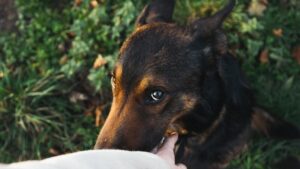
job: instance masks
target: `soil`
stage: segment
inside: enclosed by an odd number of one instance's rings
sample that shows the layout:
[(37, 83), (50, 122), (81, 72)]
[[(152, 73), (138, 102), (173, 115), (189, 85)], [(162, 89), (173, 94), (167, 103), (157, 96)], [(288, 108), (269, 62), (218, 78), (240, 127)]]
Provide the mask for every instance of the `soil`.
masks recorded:
[(17, 18), (17, 12), (15, 7), (14, 2), (13, 0), (0, 0), (0, 33), (6, 31), (4, 32), (9, 32), (17, 30), (15, 25)]

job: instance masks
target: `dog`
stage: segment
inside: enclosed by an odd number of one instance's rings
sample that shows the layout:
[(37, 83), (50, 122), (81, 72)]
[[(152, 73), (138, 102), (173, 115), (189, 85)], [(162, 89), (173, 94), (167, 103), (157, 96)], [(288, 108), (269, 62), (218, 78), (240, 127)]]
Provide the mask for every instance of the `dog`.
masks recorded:
[(248, 142), (254, 132), (262, 132), (265, 136), (287, 138), (300, 138), (300, 129), (272, 115), (257, 105), (253, 98), (253, 94), (237, 60), (228, 50), (226, 36), (221, 27), (223, 22), (233, 9), (236, 1), (231, 0), (224, 8), (212, 16), (198, 19), (184, 27), (176, 25), (172, 19), (175, 0), (153, 0), (142, 11), (136, 22), (136, 28), (123, 44), (111, 79), (113, 98), (111, 109), (107, 119), (96, 141), (95, 148), (100, 149), (113, 148), (129, 150), (151, 151), (155, 147), (160, 144), (167, 133), (176, 131), (180, 134), (176, 154), (176, 161), (185, 164), (190, 169), (221, 169), (226, 168), (230, 161), (245, 150)]

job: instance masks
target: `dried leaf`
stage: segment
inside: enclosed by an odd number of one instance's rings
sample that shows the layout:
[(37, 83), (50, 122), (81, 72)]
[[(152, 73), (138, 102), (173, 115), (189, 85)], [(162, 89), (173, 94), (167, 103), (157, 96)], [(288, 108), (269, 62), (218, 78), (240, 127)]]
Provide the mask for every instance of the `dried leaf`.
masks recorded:
[(294, 76), (291, 76), (291, 78), (290, 76), (284, 84), (283, 87), (284, 90), (288, 90), (291, 89), (292, 86), (294, 81)]
[(68, 61), (68, 56), (66, 55), (64, 55), (60, 58), (59, 63), (61, 65), (63, 65), (67, 63)]
[(64, 52), (65, 51), (65, 47), (64, 43), (60, 43), (58, 46), (58, 50), (61, 52)]
[(268, 0), (260, 0), (260, 4), (261, 3), (265, 5), (268, 5)]
[(267, 49), (265, 49), (260, 53), (259, 58), (260, 63), (265, 64), (269, 62), (269, 50)]
[(258, 16), (262, 16), (264, 11), (268, 8), (267, 7), (268, 1), (266, 0), (252, 0), (248, 9), (248, 13), (251, 15)]
[(292, 55), (299, 65), (300, 63), (300, 45), (299, 45), (295, 47), (294, 48), (292, 54)]
[(92, 0), (90, 3), (90, 4), (92, 8), (96, 8), (98, 5), (98, 4), (97, 0)]
[(60, 154), (59, 151), (53, 148), (51, 148), (48, 150), (49, 154), (50, 154), (55, 156)]
[(71, 39), (73, 39), (76, 35), (76, 33), (74, 32), (67, 32), (67, 36)]
[(90, 110), (86, 110), (84, 113), (85, 116), (92, 116), (93, 114)]
[(4, 73), (2, 72), (0, 72), (0, 79), (4, 77)]
[(101, 54), (99, 54), (94, 62), (93, 67), (94, 69), (98, 69), (99, 68), (108, 63), (107, 62), (104, 58), (103, 58)]
[(283, 33), (283, 30), (280, 28), (276, 28), (278, 29), (273, 29), (273, 34), (277, 37), (282, 37)]
[(81, 5), (82, 4), (82, 0), (75, 0), (74, 4), (77, 6)]
[(78, 92), (72, 92), (69, 98), (72, 103), (77, 103), (79, 101), (83, 101), (88, 99), (88, 98), (85, 94)]

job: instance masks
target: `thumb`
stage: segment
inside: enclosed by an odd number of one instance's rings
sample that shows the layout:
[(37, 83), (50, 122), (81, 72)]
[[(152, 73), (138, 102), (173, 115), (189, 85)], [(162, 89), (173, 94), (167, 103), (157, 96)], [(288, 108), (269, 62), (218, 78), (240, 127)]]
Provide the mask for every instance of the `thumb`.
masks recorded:
[(178, 134), (174, 134), (176, 135), (172, 135), (172, 136), (167, 138), (165, 141), (165, 142), (162, 147), (161, 147), (159, 151), (174, 150), (175, 144), (178, 138)]
[(187, 167), (183, 164), (178, 164), (177, 167), (177, 169), (187, 169)]

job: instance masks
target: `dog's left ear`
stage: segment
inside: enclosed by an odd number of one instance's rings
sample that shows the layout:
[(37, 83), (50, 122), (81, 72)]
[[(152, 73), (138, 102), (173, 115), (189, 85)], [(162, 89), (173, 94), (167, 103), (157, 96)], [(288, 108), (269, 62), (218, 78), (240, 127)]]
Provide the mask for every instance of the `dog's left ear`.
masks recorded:
[(249, 86), (237, 60), (228, 52), (225, 53), (218, 56), (217, 57), (217, 67), (219, 75), (222, 81), (223, 89), (224, 87), (225, 100), (226, 108), (239, 113), (246, 112), (250, 112), (253, 106), (254, 99), (253, 98), (252, 92)]
[(209, 46), (213, 48), (214, 55), (221, 55), (226, 53), (227, 51), (227, 39), (225, 35), (221, 30), (222, 23), (231, 12), (233, 9), (235, 5), (235, 0), (230, 0), (228, 4), (222, 9), (212, 16), (204, 18), (201, 18), (195, 21), (189, 25), (189, 31), (191, 35), (192, 39), (191, 43), (192, 45), (197, 44), (202, 41), (207, 40), (211, 42)]
[(145, 7), (139, 16), (136, 22), (136, 27), (138, 27), (147, 24), (158, 22), (172, 22), (172, 17), (175, 4), (175, 0), (152, 0), (152, 2)]
[(226, 17), (230, 14), (233, 9), (235, 5), (235, 0), (230, 0), (228, 4), (222, 9), (212, 16), (204, 18), (201, 18), (193, 22), (190, 26), (190, 31), (195, 39), (206, 37), (209, 37), (214, 34), (216, 30), (220, 29), (221, 26)]
[(232, 111), (237, 112), (241, 112), (245, 111), (249, 112), (252, 106), (253, 102), (252, 93), (241, 70), (238, 61), (228, 52), (227, 45), (227, 40), (225, 34), (221, 31), (221, 27), (223, 22), (233, 9), (235, 5), (235, 0), (230, 0), (228, 4), (221, 10), (212, 16), (205, 18), (201, 18), (197, 20), (190, 25), (190, 31), (192, 34), (193, 39), (192, 43), (207, 39), (211, 42), (213, 56), (216, 61), (216, 65), (219, 76), (221, 79), (224, 90), (226, 108)]

